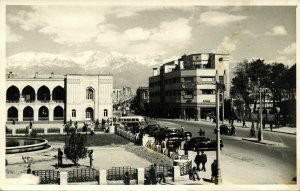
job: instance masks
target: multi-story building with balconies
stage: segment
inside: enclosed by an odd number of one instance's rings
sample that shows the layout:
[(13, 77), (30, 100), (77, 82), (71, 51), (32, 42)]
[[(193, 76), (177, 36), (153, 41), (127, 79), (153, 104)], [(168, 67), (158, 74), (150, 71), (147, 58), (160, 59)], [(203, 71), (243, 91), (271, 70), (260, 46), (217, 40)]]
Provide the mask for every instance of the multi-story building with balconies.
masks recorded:
[(40, 76), (36, 73), (34, 77), (22, 77), (11, 73), (7, 75), (6, 82), (6, 115), (7, 121), (24, 122), (22, 121), (45, 122), (50, 122), (69, 121), (70, 119), (74, 121), (81, 121), (101, 119), (106, 119), (112, 116), (112, 89), (113, 79), (111, 75), (88, 75), (68, 74), (64, 76), (57, 76), (52, 73), (51, 76)]
[[(152, 115), (167, 117), (171, 117), (180, 118), (178, 117), (202, 118), (206, 117), (209, 113), (215, 113), (215, 90), (216, 74), (218, 70), (218, 77), (220, 82), (225, 84), (226, 89), (229, 90), (228, 64), (229, 58), (227, 54), (199, 53), (198, 54), (184, 55), (180, 59), (161, 65), (158, 72), (157, 68), (153, 68), (153, 76), (149, 78), (149, 82), (150, 108)], [(225, 91), (225, 98), (229, 96), (229, 91)]]

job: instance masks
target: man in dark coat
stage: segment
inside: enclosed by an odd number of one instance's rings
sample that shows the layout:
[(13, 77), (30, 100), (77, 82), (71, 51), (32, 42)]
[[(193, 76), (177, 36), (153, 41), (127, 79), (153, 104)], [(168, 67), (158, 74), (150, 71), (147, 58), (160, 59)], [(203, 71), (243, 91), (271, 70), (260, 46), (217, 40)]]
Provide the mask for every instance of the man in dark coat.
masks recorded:
[(62, 165), (62, 161), (63, 153), (59, 147), (58, 152), (58, 167), (61, 167)]
[(202, 159), (200, 155), (199, 154), (198, 152), (194, 160), (194, 161), (197, 167), (197, 170), (200, 171), (200, 167), (199, 167), (202, 162)]
[(207, 157), (205, 153), (203, 152), (205, 151), (201, 151), (201, 157), (200, 155), (201, 159), (202, 167), (200, 170), (201, 171), (202, 169), (205, 173), (206, 171), (205, 165), (207, 161)]
[(153, 166), (155, 165), (151, 165), (150, 172), (150, 177), (151, 183), (152, 185), (156, 185), (157, 183), (157, 171), (155, 167)]
[(217, 165), (217, 161), (215, 159), (214, 161), (211, 165), (211, 170), (212, 174), (211, 177), (211, 181), (216, 180), (216, 177), (218, 173)]

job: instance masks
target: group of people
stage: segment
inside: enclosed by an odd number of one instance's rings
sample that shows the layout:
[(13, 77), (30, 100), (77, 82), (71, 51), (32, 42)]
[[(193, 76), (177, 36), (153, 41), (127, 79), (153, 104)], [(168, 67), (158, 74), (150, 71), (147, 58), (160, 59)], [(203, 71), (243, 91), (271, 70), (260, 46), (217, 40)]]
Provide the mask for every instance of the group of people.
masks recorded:
[[(198, 172), (201, 171), (206, 172), (207, 155), (203, 152), (205, 151), (201, 151), (201, 155), (200, 156), (198, 152), (194, 160), (196, 167), (193, 167), (190, 171), (189, 175), (191, 180), (197, 181), (195, 179), (200, 180), (200, 178)], [(215, 180), (218, 173), (217, 162), (215, 159), (211, 165), (211, 181)], [(201, 169), (200, 167), (201, 164)]]
[(158, 172), (157, 170), (157, 166), (158, 165), (154, 164), (152, 165), (151, 166), (149, 172), (149, 177), (147, 177), (148, 181), (148, 184), (156, 185), (157, 183), (161, 183), (163, 180), (163, 183), (166, 183), (166, 178), (165, 180), (164, 173), (162, 172)]

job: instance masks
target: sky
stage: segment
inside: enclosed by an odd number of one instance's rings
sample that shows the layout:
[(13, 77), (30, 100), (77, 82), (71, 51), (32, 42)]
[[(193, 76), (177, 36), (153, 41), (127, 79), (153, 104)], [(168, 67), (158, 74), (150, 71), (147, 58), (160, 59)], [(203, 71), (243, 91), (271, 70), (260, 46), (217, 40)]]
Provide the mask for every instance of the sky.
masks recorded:
[(6, 5), (6, 57), (23, 52), (42, 52), (71, 55), (84, 51), (116, 52), (133, 55), (159, 55), (166, 60), (176, 59), (185, 54), (214, 52), (230, 54), (230, 62), (235, 63), (247, 59), (260, 58), (269, 63), (280, 62), (290, 66), (295, 63), (296, 55), (296, 6), (290, 6), (171, 6), (161, 7), (136, 6), (31, 6)]

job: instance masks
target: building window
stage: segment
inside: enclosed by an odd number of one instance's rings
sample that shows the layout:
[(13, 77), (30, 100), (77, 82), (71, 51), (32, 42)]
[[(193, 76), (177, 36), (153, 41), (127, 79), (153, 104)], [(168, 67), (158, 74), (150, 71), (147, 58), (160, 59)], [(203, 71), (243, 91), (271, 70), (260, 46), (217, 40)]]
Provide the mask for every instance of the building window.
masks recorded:
[(104, 117), (107, 117), (108, 115), (108, 110), (106, 109), (104, 109)]
[(72, 111), (72, 117), (76, 117), (76, 110), (74, 108)]
[(94, 92), (92, 88), (88, 88), (86, 91), (86, 99), (89, 100), (93, 100), (94, 98), (93, 94)]
[(184, 77), (184, 82), (194, 82), (194, 78), (192, 77)]
[(202, 90), (202, 94), (214, 94), (214, 90), (210, 90), (206, 89), (208, 90)]

